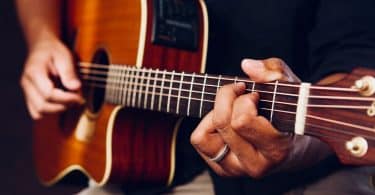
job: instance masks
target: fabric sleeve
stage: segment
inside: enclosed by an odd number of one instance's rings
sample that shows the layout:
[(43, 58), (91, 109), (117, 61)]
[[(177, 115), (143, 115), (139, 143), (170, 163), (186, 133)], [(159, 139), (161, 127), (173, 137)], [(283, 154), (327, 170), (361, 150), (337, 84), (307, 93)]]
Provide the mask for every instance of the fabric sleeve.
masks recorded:
[(313, 27), (309, 37), (309, 56), (310, 66), (312, 73), (310, 80), (315, 82), (323, 77), (336, 72), (349, 72), (356, 67), (370, 67), (375, 68), (375, 0), (321, 0), (318, 6)]
[[(375, 0), (321, 0), (317, 8), (316, 16), (314, 25), (309, 37), (310, 53), (311, 76), (310, 80), (315, 82), (330, 74), (340, 72), (349, 73), (354, 67), (366, 67), (375, 68)], [(277, 166), (272, 172), (287, 171), (297, 171), (314, 165), (333, 154), (328, 145), (315, 138), (307, 136), (299, 136), (295, 135), (293, 139), (291, 150), (284, 162)]]

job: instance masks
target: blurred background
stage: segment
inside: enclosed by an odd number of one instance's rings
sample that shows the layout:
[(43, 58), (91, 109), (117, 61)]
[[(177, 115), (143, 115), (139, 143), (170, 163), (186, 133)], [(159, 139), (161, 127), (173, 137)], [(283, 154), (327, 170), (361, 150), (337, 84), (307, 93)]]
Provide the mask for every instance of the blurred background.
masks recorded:
[(0, 194), (8, 195), (15, 194), (39, 194), (37, 195), (50, 194), (58, 195), (61, 194), (72, 194), (80, 189), (70, 185), (58, 185), (51, 187), (45, 187), (40, 184), (34, 172), (32, 158), (32, 136), (31, 121), (26, 110), (21, 90), (19, 86), (19, 80), (26, 54), (26, 49), (22, 33), (17, 19), (14, 2), (11, 0), (0, 0), (0, 57), (1, 63), (0, 90), (0, 109), (1, 107), (0, 117)]

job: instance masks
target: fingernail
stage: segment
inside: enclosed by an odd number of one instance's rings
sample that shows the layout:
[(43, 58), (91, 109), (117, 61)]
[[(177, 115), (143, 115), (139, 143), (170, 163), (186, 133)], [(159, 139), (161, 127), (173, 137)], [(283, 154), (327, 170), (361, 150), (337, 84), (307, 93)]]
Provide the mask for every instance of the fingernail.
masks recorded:
[(80, 87), (81, 83), (77, 80), (73, 80), (69, 81), (69, 84), (71, 88), (78, 89)]
[(238, 88), (245, 88), (245, 83), (243, 82), (237, 82), (236, 84), (235, 82), (235, 87)]
[(263, 70), (264, 66), (263, 62), (259, 60), (246, 59), (242, 61), (242, 66), (246, 67), (247, 68), (258, 69), (262, 68)]

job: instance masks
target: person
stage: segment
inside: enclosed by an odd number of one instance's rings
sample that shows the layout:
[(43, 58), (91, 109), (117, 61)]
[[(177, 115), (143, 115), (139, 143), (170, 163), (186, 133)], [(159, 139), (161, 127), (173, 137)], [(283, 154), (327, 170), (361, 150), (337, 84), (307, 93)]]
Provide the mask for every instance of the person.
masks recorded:
[[(374, 67), (375, 55), (375, 2), (371, 0), (356, 1), (352, 0), (295, 0), (286, 2), (276, 1), (235, 0), (230, 2), (223, 0), (206, 0), (210, 23), (210, 29), (207, 68), (208, 73), (219, 74), (246, 75), (259, 82), (278, 80), (298, 81), (297, 76), (303, 81), (316, 82), (324, 78), (321, 82), (337, 80), (357, 66)], [(244, 94), (244, 84), (238, 83), (222, 87), (217, 94), (214, 109), (199, 122), (196, 127), (184, 126), (187, 131), (180, 131), (189, 134), (194, 130), (191, 139), (192, 144), (211, 169), (210, 173), (216, 194), (375, 194), (371, 178), (375, 171), (374, 167), (350, 167), (341, 165), (324, 143), (313, 138), (292, 136), (280, 134), (265, 118), (258, 116), (257, 109), (258, 93)], [(60, 31), (59, 20), (60, 13), (58, 0), (17, 0), (20, 18), (27, 40), (29, 51), (21, 81), (28, 109), (32, 118), (37, 119), (46, 114), (66, 110), (70, 104), (79, 104), (83, 102), (80, 92), (81, 84), (75, 74), (70, 52), (59, 38)], [(184, 185), (171, 189), (170, 193), (180, 193), (179, 189), (192, 183), (203, 183), (211, 188), (209, 180), (203, 178), (202, 167), (199, 160), (194, 160), (188, 165), (184, 165), (180, 184)], [(189, 145), (179, 148), (185, 151), (183, 159), (196, 159), (196, 154)], [(61, 90), (53, 83), (51, 77), (58, 77), (66, 90)], [(213, 191), (202, 187), (197, 187), (202, 194), (209, 194)], [(280, 60), (272, 57), (283, 59), (290, 69)], [(186, 142), (187, 136), (180, 142)]]

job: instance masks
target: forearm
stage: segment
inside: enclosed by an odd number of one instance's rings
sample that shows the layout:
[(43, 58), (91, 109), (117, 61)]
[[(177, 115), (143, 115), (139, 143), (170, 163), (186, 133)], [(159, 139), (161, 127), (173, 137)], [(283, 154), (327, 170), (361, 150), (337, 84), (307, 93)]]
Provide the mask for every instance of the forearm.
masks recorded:
[(42, 40), (54, 39), (59, 36), (60, 32), (60, 26), (61, 4), (61, 0), (16, 0), (18, 11), (19, 18), (26, 38), (29, 49), (33, 48), (36, 44)]

